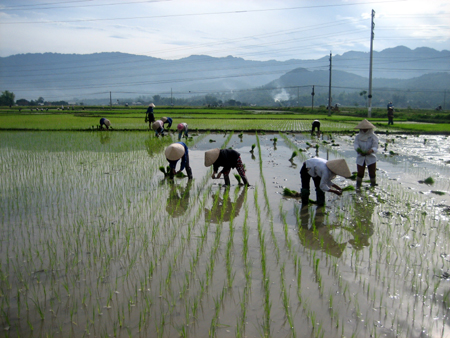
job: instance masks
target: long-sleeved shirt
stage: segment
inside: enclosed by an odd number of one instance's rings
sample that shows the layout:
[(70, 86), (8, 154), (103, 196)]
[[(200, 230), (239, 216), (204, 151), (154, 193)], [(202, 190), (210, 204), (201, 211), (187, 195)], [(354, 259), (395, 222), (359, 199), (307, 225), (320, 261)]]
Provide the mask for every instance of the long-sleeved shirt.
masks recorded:
[(219, 155), (218, 159), (214, 162), (213, 167), (214, 172), (217, 173), (219, 167), (223, 167), (221, 173), (224, 172), (229, 172), (232, 168), (236, 168), (237, 164), (237, 161), (241, 154), (234, 150), (230, 149), (221, 149)]
[(366, 152), (370, 149), (372, 149), (373, 153), (366, 155), (362, 155), (358, 153), (357, 155), (356, 164), (362, 166), (367, 165), (367, 166), (377, 162), (377, 158), (374, 154), (378, 152), (378, 138), (374, 133), (365, 141), (360, 140), (360, 134), (357, 134), (354, 141), (354, 148), (356, 152), (359, 147), (362, 151)]
[[(185, 151), (184, 155), (181, 158), (180, 171), (181, 171), (185, 168), (189, 158), (188, 152), (188, 148), (184, 142), (177, 142), (180, 144), (184, 147)], [(178, 161), (180, 160), (173, 160), (175, 161), (168, 160), (170, 168), (175, 169)]]
[(329, 191), (333, 185), (332, 180), (337, 176), (326, 166), (327, 160), (320, 158), (312, 158), (305, 161), (305, 165), (307, 169), (310, 176), (315, 177), (321, 177), (320, 186), (321, 191)]

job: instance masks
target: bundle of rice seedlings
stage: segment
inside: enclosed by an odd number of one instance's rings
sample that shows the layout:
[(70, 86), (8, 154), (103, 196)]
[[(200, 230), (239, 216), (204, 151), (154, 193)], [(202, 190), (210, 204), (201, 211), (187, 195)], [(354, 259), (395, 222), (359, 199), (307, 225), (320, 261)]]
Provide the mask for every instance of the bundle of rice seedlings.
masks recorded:
[(283, 194), (284, 196), (293, 197), (298, 197), (300, 196), (299, 193), (293, 190), (288, 189), (290, 188), (285, 187), (283, 190)]
[(234, 176), (238, 182), (239, 186), (241, 183), (241, 176), (238, 174), (234, 174)]
[(297, 155), (298, 154), (297, 151), (293, 151), (293, 152), (289, 160), (292, 161)]
[(347, 186), (342, 189), (343, 193), (345, 191), (355, 191), (355, 187), (351, 185)]

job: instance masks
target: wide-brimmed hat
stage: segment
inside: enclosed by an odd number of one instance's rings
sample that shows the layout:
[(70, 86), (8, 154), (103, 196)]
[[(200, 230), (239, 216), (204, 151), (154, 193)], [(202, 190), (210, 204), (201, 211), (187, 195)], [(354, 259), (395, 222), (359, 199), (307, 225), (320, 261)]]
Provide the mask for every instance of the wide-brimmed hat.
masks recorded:
[(109, 127), (111, 126), (111, 122), (107, 119), (105, 119), (104, 122), (105, 125)]
[(153, 121), (152, 128), (155, 132), (156, 131), (161, 127), (161, 123), (160, 125), (159, 121), (155, 121), (154, 123)]
[(155, 107), (155, 106), (152, 102), (151, 104), (150, 102), (149, 107)]
[(177, 129), (180, 131), (184, 129), (185, 125), (182, 123), (181, 123), (177, 125)]
[(161, 121), (166, 122), (167, 121), (167, 117), (163, 117), (162, 116)]
[(167, 159), (173, 161), (178, 160), (185, 154), (185, 150), (183, 146), (181, 144), (177, 143), (173, 143), (167, 147), (165, 151), (165, 155)]
[(207, 168), (208, 167), (215, 163), (218, 158), (220, 153), (220, 149), (218, 148), (216, 148), (205, 152), (205, 157), (204, 164)]
[(337, 175), (345, 177), (350, 177), (351, 173), (349, 168), (345, 160), (346, 159), (336, 159), (334, 160), (330, 160), (326, 162), (326, 166), (329, 167), (327, 168)]
[(356, 129), (375, 129), (376, 127), (366, 119), (365, 119), (359, 123), (355, 128)]

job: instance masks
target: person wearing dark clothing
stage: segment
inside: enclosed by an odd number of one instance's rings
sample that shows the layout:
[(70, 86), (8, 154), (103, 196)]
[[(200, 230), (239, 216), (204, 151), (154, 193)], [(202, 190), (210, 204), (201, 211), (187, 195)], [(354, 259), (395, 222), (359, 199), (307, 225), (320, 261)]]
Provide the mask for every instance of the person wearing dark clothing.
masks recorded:
[[(180, 172), (185, 169), (187, 173), (189, 179), (193, 179), (192, 171), (189, 163), (189, 159), (188, 148), (185, 143), (181, 142), (177, 142), (179, 143), (174, 143), (168, 146), (165, 151), (166, 158), (169, 163), (169, 167), (171, 168), (170, 176), (173, 180), (174, 175)], [(176, 172), (176, 167), (177, 163), (181, 158), (180, 170)]]
[(394, 107), (392, 103), (393, 102), (389, 102), (388, 106), (387, 104), (388, 115), (387, 113), (388, 119), (388, 125), (393, 125), (394, 111)]
[(320, 121), (318, 120), (316, 120), (312, 122), (312, 128), (311, 133), (312, 135), (317, 127), (317, 132), (320, 133)]
[(338, 175), (344, 177), (350, 177), (351, 173), (345, 160), (343, 159), (327, 160), (320, 158), (310, 158), (304, 162), (300, 171), (301, 185), (301, 195), (302, 203), (307, 205), (309, 203), (310, 187), (310, 180), (312, 177), (315, 187), (317, 200), (317, 204), (322, 207), (325, 203), (325, 192), (328, 191), (340, 196), (342, 193), (342, 189), (331, 181)]
[(146, 112), (145, 122), (149, 122), (149, 129), (154, 121), (155, 123), (155, 116), (154, 118), (153, 108), (156, 106), (152, 103), (151, 103), (148, 108)]
[[(250, 185), (247, 180), (244, 167), (241, 160), (240, 155), (237, 151), (230, 149), (220, 149), (216, 148), (205, 152), (205, 166), (209, 167), (213, 164), (213, 171), (212, 177), (213, 179), (220, 178), (223, 173), (226, 187), (230, 185), (229, 174), (232, 168), (236, 168), (245, 185), (249, 186)], [(223, 167), (222, 171), (218, 174), (219, 167)]]
[(101, 118), (100, 121), (100, 127), (102, 130), (104, 125), (108, 131), (111, 124), (109, 120), (105, 118)]
[(163, 120), (163, 124), (168, 124), (168, 127), (166, 128), (170, 128), (172, 125), (172, 120), (173, 122), (172, 118), (168, 117), (162, 117), (161, 120), (162, 122)]

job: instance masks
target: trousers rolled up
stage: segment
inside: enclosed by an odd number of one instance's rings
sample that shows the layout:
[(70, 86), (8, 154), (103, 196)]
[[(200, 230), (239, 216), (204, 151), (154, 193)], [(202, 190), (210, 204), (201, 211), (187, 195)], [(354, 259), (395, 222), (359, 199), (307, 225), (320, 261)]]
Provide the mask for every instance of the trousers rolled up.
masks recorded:
[(309, 173), (306, 167), (306, 164), (304, 163), (300, 171), (301, 185), (301, 195), (302, 203), (307, 204), (309, 203), (310, 187), (310, 181), (312, 177), (315, 187), (317, 201), (318, 205), (325, 205), (325, 194), (320, 188), (321, 177), (313, 177)]

